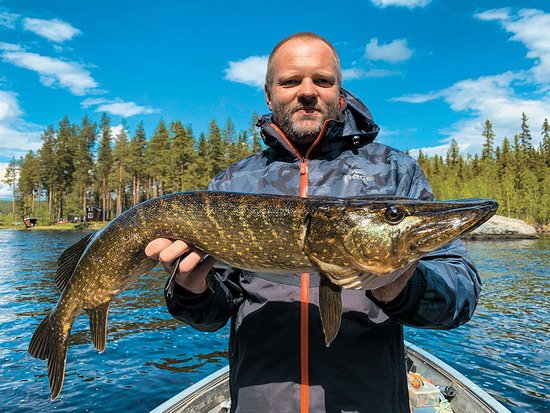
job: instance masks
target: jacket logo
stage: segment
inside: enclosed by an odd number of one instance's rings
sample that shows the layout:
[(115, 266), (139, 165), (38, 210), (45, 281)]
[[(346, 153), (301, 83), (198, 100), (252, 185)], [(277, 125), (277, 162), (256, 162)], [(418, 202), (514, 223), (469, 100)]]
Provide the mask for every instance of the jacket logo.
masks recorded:
[(348, 185), (351, 180), (357, 180), (362, 181), (365, 185), (369, 182), (374, 180), (375, 179), (371, 176), (366, 175), (364, 171), (360, 169), (352, 169), (352, 170), (345, 175), (344, 175), (343, 179), (345, 184)]

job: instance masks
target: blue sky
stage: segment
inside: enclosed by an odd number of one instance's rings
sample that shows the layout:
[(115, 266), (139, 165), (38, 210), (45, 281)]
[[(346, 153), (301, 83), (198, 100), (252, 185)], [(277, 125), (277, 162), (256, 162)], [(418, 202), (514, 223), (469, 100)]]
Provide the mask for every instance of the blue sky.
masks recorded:
[[(402, 150), (422, 150), (429, 153), (444, 153), (453, 137), (465, 151), (479, 152), (482, 141), (480, 136), (485, 118), (493, 121), (498, 143), (506, 136), (511, 137), (519, 131), (521, 112), (527, 113), (535, 145), (540, 141), (540, 128), (545, 117), (550, 119), (550, 2), (543, 0), (487, 1), (415, 0), (375, 0), (298, 2), (285, 0), (271, 3), (206, 1), (199, 2), (126, 0), (85, 2), (0, 0), (0, 175), (10, 158), (40, 148), (40, 134), (48, 124), (56, 124), (65, 114), (78, 123), (85, 114), (98, 121), (103, 111), (109, 115), (116, 130), (124, 119), (131, 135), (142, 120), (150, 137), (159, 120), (179, 120), (192, 125), (197, 137), (213, 118), (223, 125), (230, 115), (239, 130), (247, 128), (253, 111), (268, 112), (261, 87), (267, 55), (279, 40), (297, 31), (314, 31), (334, 43), (341, 57), (345, 87), (366, 102), (382, 130), (377, 140)], [(2, 185), (0, 196), (8, 189)]]

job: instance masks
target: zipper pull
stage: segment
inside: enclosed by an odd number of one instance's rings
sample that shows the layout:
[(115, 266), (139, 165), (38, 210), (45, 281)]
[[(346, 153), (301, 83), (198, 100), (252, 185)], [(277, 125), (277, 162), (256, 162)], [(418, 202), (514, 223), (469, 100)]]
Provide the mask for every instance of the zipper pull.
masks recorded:
[(308, 170), (308, 159), (303, 159), (300, 163), (300, 174), (303, 175), (307, 174)]

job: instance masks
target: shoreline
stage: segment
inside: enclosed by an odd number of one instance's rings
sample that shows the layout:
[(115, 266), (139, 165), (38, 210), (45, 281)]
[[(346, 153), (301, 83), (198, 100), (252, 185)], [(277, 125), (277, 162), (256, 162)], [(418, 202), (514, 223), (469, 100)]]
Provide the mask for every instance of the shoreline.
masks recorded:
[(90, 225), (83, 226), (82, 223), (72, 223), (49, 225), (38, 225), (26, 228), (24, 224), (18, 225), (0, 225), (0, 230), (7, 230), (30, 231), (81, 231), (98, 230), (106, 226), (110, 221), (106, 221), (104, 222), (92, 222), (88, 224)]

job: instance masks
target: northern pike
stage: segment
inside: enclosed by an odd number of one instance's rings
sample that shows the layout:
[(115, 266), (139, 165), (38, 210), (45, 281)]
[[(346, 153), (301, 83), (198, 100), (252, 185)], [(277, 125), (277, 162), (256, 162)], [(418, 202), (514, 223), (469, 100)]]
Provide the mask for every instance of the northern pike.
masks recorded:
[(36, 329), (29, 346), (29, 352), (35, 357), (48, 360), (48, 373), (52, 400), (58, 397), (63, 384), (70, 331), (75, 320), (84, 309), (88, 312), (93, 344), (102, 353), (106, 345), (108, 308), (113, 298), (154, 267), (158, 262), (144, 255), (145, 246), (154, 238), (182, 239), (206, 252), (219, 261), (236, 268), (257, 272), (285, 273), (320, 272), (319, 306), (327, 345), (334, 339), (339, 328), (341, 313), (341, 288), (375, 288), (390, 282), (400, 270), (490, 218), (497, 210), (497, 202), (490, 200), (425, 201), (394, 197), (331, 198), (327, 197), (304, 198), (289, 196), (197, 191), (166, 195), (139, 204), (120, 215), (101, 230), (87, 235), (59, 256), (55, 281), (62, 293), (57, 303)]

